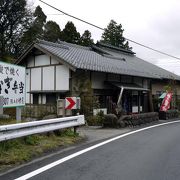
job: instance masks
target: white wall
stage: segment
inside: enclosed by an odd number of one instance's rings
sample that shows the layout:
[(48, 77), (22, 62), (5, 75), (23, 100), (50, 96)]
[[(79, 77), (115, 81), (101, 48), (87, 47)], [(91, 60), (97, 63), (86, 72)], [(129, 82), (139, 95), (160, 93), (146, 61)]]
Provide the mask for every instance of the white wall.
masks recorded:
[(54, 66), (50, 66), (48, 67), (43, 67), (43, 85), (42, 89), (45, 90), (54, 90)]
[(104, 82), (106, 79), (106, 74), (104, 73), (92, 72), (91, 78), (92, 84), (92, 88), (95, 89), (104, 89), (105, 88), (104, 83)]
[(46, 55), (38, 55), (40, 56), (35, 56), (35, 66), (39, 66), (50, 65), (50, 57)]
[(59, 61), (55, 60), (57, 59), (51, 58), (51, 64), (59, 64)]
[[(69, 90), (69, 81), (70, 71), (68, 67), (64, 65), (61, 65), (56, 59), (52, 58), (50, 62), (50, 56), (46, 55), (40, 55), (35, 57), (32, 56), (28, 58), (27, 59), (26, 79), (26, 99), (26, 103), (33, 103), (33, 99), (32, 94), (28, 93), (27, 92), (34, 91), (52, 91), (56, 90), (65, 91)], [(39, 97), (39, 103), (47, 104), (46, 103), (46, 96), (47, 95), (43, 94)]]
[(60, 65), (56, 66), (56, 90), (69, 90), (69, 68), (64, 65)]
[(41, 68), (32, 68), (31, 71), (31, 90), (41, 90)]

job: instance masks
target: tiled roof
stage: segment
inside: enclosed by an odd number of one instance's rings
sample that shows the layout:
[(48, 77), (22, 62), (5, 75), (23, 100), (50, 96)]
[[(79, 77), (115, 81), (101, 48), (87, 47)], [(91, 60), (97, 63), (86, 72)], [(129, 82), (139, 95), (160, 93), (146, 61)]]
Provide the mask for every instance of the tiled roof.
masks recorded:
[(94, 71), (112, 73), (128, 75), (144, 77), (150, 78), (161, 79), (173, 79), (180, 80), (180, 77), (170, 72), (152, 64), (145, 61), (135, 56), (133, 52), (131, 53), (122, 52), (120, 49), (114, 48), (110, 46), (105, 47), (104, 43), (102, 47), (99, 43), (98, 47), (94, 45), (93, 47), (85, 47), (81, 46), (60, 41), (58, 43), (54, 43), (45, 41), (38, 41), (35, 45), (41, 49), (52, 54), (63, 61), (76, 69), (81, 69)]

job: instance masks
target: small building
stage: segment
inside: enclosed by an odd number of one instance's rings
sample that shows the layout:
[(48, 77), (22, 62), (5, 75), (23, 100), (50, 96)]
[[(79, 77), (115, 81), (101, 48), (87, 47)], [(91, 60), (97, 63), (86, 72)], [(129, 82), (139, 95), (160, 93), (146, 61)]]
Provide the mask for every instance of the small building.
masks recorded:
[[(121, 105), (125, 113), (137, 113), (153, 111), (152, 102), (152, 92), (154, 96), (157, 91), (163, 91), (161, 84), (165, 85), (172, 79), (176, 81), (178, 86), (180, 80), (179, 76), (152, 64), (137, 57), (133, 51), (127, 50), (102, 43), (98, 43), (89, 47), (85, 47), (60, 41), (55, 43), (39, 40), (39, 41), (31, 45), (19, 58), (15, 63), (26, 67), (26, 103), (32, 105), (41, 105), (56, 104), (57, 99), (64, 98), (67, 96), (79, 95), (78, 93), (83, 83), (90, 87), (93, 95), (99, 103), (99, 107), (92, 107), (93, 110), (98, 108), (107, 110), (107, 112), (112, 112), (115, 105), (119, 102)], [(84, 92), (84, 98), (87, 98), (87, 94)]]

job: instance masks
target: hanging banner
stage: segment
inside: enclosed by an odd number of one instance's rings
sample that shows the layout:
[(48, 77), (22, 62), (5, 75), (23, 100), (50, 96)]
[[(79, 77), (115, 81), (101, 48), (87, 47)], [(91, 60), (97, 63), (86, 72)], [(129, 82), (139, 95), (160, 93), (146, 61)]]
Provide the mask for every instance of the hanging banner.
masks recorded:
[(162, 105), (161, 103), (160, 111), (167, 111), (170, 107), (170, 103), (172, 99), (172, 93), (170, 92), (168, 93), (167, 93), (163, 100)]
[(3, 96), (3, 108), (7, 107), (11, 107), (24, 106), (25, 104), (25, 68), (23, 67), (12, 64), (5, 63), (1, 61), (0, 62), (0, 96)]

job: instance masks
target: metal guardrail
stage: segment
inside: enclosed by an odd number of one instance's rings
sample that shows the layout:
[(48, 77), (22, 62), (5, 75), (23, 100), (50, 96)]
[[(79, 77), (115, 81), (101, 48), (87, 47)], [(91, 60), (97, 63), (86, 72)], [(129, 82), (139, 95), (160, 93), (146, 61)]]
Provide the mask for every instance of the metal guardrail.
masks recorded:
[(85, 124), (84, 115), (78, 115), (80, 116), (75, 116), (60, 118), (45, 120), (36, 121), (23, 123), (7, 125), (4, 125), (0, 126), (0, 142), (25, 136), (34, 134), (43, 133), (55, 130), (67, 128), (72, 127), (77, 127)]

